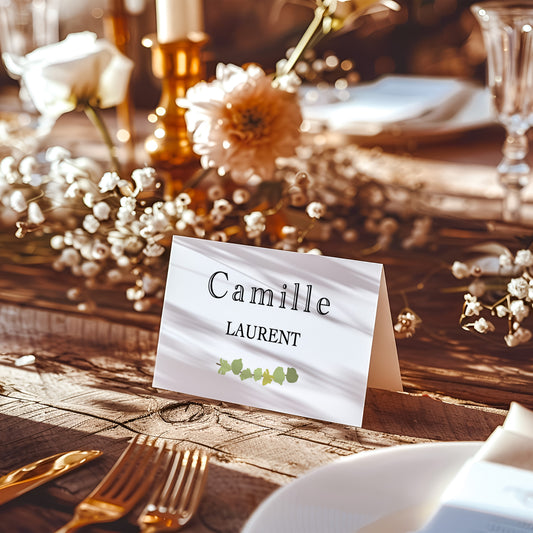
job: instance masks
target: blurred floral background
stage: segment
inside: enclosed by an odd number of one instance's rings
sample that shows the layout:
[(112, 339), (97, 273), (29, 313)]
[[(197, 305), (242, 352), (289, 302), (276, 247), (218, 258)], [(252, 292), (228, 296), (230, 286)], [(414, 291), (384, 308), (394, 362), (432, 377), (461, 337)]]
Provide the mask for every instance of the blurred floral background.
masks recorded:
[[(322, 42), (315, 50), (318, 57), (334, 53), (340, 60), (352, 61), (353, 73), (351, 80), (372, 80), (384, 74), (401, 73), (467, 77), (483, 81), (485, 54), (479, 29), (469, 10), (472, 0), (399, 0), (403, 8), (398, 12), (387, 10), (381, 14), (359, 20), (356, 25)], [(315, 3), (311, 0), (204, 0), (205, 29), (211, 38), (207, 50), (207, 74), (212, 76), (217, 62), (241, 64), (257, 62), (266, 70), (274, 70), (276, 61), (297, 42), (311, 19)], [(155, 3), (151, 0), (128, 0), (126, 4), (128, 11), (130, 34), (129, 56), (135, 61), (136, 68), (133, 77), (133, 96), (137, 106), (152, 107), (159, 97), (159, 82), (151, 73), (150, 52), (138, 44), (144, 35), (155, 32)], [(61, 0), (61, 37), (76, 31), (90, 30), (104, 37), (106, 29), (105, 14), (113, 0), (89, 0), (73, 2)], [(3, 71), (0, 80), (4, 84), (15, 84)]]

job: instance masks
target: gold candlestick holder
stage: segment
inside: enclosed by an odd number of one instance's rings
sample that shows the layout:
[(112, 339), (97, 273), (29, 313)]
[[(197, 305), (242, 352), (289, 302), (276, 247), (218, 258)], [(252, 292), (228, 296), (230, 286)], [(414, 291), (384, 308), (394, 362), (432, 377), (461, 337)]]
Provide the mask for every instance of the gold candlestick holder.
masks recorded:
[(185, 109), (178, 104), (177, 99), (185, 97), (188, 89), (205, 78), (205, 68), (201, 49), (210, 41), (204, 32), (191, 32), (185, 39), (169, 43), (158, 43), (154, 34), (143, 39), (143, 45), (152, 50), (152, 69), (155, 76), (161, 80), (161, 97), (155, 112), (155, 129), (145, 142), (145, 149), (151, 160), (152, 165), (158, 170), (165, 182), (165, 195), (170, 196), (181, 189), (183, 184), (200, 168), (199, 157), (193, 152), (191, 140), (185, 122)]

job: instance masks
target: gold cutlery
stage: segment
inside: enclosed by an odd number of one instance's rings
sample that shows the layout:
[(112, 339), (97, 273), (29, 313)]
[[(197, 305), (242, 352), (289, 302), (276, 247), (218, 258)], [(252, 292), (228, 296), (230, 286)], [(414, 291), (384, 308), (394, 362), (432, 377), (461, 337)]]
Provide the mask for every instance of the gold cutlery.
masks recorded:
[(141, 438), (137, 435), (122, 454), (108, 473), (94, 490), (81, 502), (77, 505), (73, 518), (55, 533), (68, 533), (88, 524), (114, 521), (126, 515), (138, 502), (151, 486), (166, 447), (157, 445), (157, 439)]
[(155, 533), (161, 531), (176, 531), (188, 523), (198, 507), (201, 498), (207, 475), (207, 470), (209, 457), (205, 454), (198, 451), (180, 451), (174, 446), (164, 469), (170, 468), (166, 481), (156, 488), (150, 502), (145, 508), (137, 521), (142, 533)]
[(31, 490), (92, 460), (103, 454), (98, 450), (77, 450), (57, 454), (32, 462), (5, 475), (0, 478), (0, 505)]

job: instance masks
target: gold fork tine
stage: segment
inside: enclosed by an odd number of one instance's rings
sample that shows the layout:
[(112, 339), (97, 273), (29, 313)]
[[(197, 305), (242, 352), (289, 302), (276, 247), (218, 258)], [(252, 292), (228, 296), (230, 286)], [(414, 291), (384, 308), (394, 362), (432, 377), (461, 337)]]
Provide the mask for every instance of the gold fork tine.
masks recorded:
[(170, 468), (166, 481), (154, 492), (150, 501), (139, 518), (138, 523), (143, 533), (154, 533), (160, 531), (176, 531), (188, 523), (198, 507), (206, 480), (209, 457), (197, 450), (193, 452), (189, 451), (179, 451), (175, 445), (172, 450), (167, 464)]
[(116, 520), (126, 515), (146, 492), (152, 483), (160, 463), (166, 451), (166, 442), (161, 446), (157, 446), (157, 439), (142, 438), (137, 435), (124, 451), (109, 472), (96, 488), (76, 507), (73, 518), (55, 533), (69, 533), (84, 525), (101, 522), (108, 522)]
[(158, 448), (156, 445), (157, 439), (150, 441), (147, 436), (142, 446), (138, 446), (140, 438), (134, 439), (132, 447), (127, 449), (124, 455), (124, 462), (118, 465), (117, 474), (120, 473), (120, 480), (114, 482), (112, 477), (99, 492), (100, 497), (105, 497), (116, 498), (121, 494), (126, 498), (133, 498), (136, 493), (144, 493), (153, 480), (153, 476), (146, 476), (146, 469), (150, 462), (155, 458), (157, 464), (157, 456), (162, 454), (166, 446)]
[(197, 449), (191, 456), (190, 451), (184, 452), (181, 462), (180, 474), (171, 495), (170, 500), (175, 505), (169, 505), (169, 510), (183, 515), (186, 513), (193, 514), (199, 502), (199, 497), (202, 493), (207, 462), (207, 457), (204, 453), (200, 458), (200, 453)]

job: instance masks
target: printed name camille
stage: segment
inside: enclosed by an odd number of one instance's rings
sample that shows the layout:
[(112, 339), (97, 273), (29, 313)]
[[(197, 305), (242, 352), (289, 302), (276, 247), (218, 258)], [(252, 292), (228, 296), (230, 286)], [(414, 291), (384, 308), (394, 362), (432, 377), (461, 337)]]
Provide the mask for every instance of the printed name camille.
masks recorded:
[[(329, 315), (330, 299), (323, 297), (318, 299), (315, 306), (311, 307), (311, 301), (313, 288), (312, 284), (307, 284), (305, 298), (301, 304), (300, 299), (300, 283), (294, 282), (292, 292), (288, 297), (288, 285), (284, 283), (276, 298), (272, 289), (253, 286), (248, 289), (248, 294), (243, 284), (235, 284), (230, 297), (235, 302), (274, 307), (275, 302), (277, 308), (297, 311), (301, 310), (306, 313), (311, 313), (314, 309), (321, 316)], [(286, 345), (296, 347), (301, 336), (300, 332), (239, 322), (235, 324), (228, 319), (225, 334), (246, 339)], [(222, 299), (229, 295), (229, 291), (223, 287), (230, 281), (228, 273), (223, 271), (216, 271), (210, 277), (208, 283), (208, 291), (211, 297), (218, 299)]]

